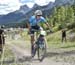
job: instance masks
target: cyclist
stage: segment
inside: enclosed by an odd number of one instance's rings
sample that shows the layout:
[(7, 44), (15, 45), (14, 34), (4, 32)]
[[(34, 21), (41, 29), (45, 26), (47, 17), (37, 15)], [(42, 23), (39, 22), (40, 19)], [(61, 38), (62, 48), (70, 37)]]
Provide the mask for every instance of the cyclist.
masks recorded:
[(45, 23), (50, 30), (50, 27), (48, 23), (44, 17), (42, 15), (42, 11), (40, 10), (36, 10), (33, 16), (31, 16), (29, 20), (28, 27), (30, 33), (31, 39), (31, 54), (33, 58), (34, 47), (35, 41), (35, 37), (34, 39), (35, 35), (34, 36), (35, 31), (32, 29), (39, 30), (40, 30), (41, 25), (40, 27), (39, 23), (41, 22)]

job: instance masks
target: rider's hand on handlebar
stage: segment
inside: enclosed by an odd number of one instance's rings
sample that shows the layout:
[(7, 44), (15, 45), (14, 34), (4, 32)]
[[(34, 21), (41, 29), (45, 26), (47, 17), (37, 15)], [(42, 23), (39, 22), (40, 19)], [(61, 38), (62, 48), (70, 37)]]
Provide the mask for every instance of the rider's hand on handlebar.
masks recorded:
[(47, 35), (53, 33), (53, 31), (51, 29), (47, 29)]

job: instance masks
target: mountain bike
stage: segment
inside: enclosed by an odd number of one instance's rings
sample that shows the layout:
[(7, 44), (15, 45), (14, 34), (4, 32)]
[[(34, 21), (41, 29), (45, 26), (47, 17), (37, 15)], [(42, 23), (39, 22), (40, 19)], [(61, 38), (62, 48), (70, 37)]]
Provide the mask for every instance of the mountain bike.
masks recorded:
[[(33, 56), (37, 55), (36, 54), (37, 51), (38, 60), (41, 61), (45, 58), (47, 50), (46, 52), (46, 44), (47, 44), (45, 36), (46, 36), (46, 31), (42, 30), (40, 30), (38, 37), (37, 37), (34, 45), (34, 49)], [(39, 30), (34, 30), (37, 31)]]

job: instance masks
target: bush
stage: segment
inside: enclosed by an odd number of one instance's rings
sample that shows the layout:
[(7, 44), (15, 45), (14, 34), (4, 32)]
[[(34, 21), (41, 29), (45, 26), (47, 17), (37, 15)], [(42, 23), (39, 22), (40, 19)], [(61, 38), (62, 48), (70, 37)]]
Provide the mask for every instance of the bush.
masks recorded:
[(53, 27), (52, 31), (55, 32), (59, 30), (59, 26), (54, 26), (56, 27)]
[(66, 28), (68, 26), (64, 23), (60, 23), (62, 24), (59, 24), (59, 28), (58, 29), (60, 30)]
[(75, 28), (75, 22), (71, 23), (70, 22), (67, 26), (68, 29), (72, 29)]

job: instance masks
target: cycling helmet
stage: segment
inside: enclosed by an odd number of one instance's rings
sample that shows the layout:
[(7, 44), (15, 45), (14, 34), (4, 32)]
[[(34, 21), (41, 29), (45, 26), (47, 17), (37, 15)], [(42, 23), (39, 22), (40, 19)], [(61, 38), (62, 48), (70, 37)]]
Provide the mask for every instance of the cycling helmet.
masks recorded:
[(42, 11), (40, 10), (36, 10), (35, 12), (35, 16), (42, 15)]

